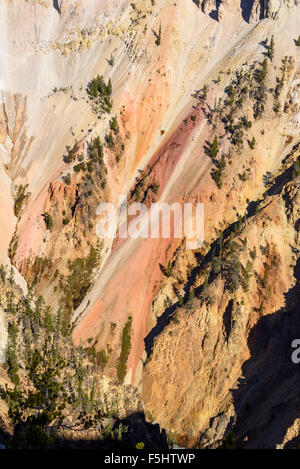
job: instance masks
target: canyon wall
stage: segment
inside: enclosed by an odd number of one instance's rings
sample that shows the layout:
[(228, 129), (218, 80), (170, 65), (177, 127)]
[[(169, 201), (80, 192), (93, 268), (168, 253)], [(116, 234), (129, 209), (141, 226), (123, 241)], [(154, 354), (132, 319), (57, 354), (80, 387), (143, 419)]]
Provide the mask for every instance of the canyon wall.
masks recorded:
[[(32, 285), (55, 310), (62, 305), (74, 322), (73, 340), (77, 344), (91, 344), (105, 356), (105, 376), (140, 388), (149, 420), (158, 421), (176, 441), (188, 446), (209, 446), (218, 444), (234, 423), (240, 445), (271, 447), (281, 444), (299, 409), (295, 396), (297, 372), (289, 361), (291, 332), (298, 335), (297, 305), (288, 303), (296, 290), (299, 209), (297, 167), (300, 120), (299, 21), (299, 1), (173, 1), (163, 0), (123, 1), (90, 0), (26, 1), (14, 0), (0, 2), (0, 79), (2, 99), (0, 111), (0, 217), (2, 225), (0, 263), (14, 267), (18, 283), (23, 290)], [(130, 202), (205, 203), (205, 245), (196, 251), (185, 250), (185, 239), (151, 239), (99, 240), (96, 233), (98, 203), (111, 201), (117, 208), (120, 193)], [(208, 267), (225, 260), (212, 249), (222, 239), (238, 244), (240, 276), (252, 261), (252, 275), (246, 292), (240, 284), (234, 291), (226, 286), (226, 268), (208, 277)], [(112, 109), (100, 113), (88, 92), (92, 80), (99, 74), (112, 88)], [(126, 325), (130, 326), (130, 346), (121, 373), (122, 343)], [(91, 154), (96, 151), (99, 157), (92, 170), (88, 172)], [(270, 396), (264, 389), (267, 381), (279, 389)], [(218, 140), (218, 153), (212, 156), (210, 149), (215, 136)], [(203, 296), (203, 279), (207, 277), (209, 295)], [(230, 235), (227, 230), (242, 219), (241, 226)], [(281, 420), (277, 433), (267, 422)], [(256, 393), (261, 396), (263, 411), (259, 412)], [(172, 265), (172, 276), (165, 275), (169, 261)], [(278, 347), (279, 363), (271, 353)], [(285, 307), (290, 319), (285, 329)], [(286, 375), (278, 365), (286, 363)], [(264, 278), (266, 267), (270, 270), (268, 280)], [(255, 382), (256, 369), (262, 378)], [(257, 258), (250, 258), (255, 247)], [(113, 128), (114, 116), (119, 126)]]

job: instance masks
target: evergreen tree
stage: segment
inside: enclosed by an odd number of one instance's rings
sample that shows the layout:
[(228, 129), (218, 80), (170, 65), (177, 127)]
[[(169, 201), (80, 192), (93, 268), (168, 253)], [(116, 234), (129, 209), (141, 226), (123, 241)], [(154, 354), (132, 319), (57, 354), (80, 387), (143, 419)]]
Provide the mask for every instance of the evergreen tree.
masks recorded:
[(249, 143), (249, 147), (252, 149), (254, 149), (256, 144), (256, 140), (254, 136), (251, 141)]
[(215, 158), (217, 156), (218, 152), (218, 140), (217, 136), (215, 136), (212, 144), (210, 148), (209, 155), (211, 158)]
[(161, 29), (161, 25), (160, 23), (159, 31), (158, 35), (157, 35), (155, 43), (157, 46), (161, 45), (161, 33), (162, 33)]
[(171, 261), (170, 262), (169, 260), (168, 265), (166, 272), (168, 277), (171, 277), (173, 273), (173, 267)]
[(268, 48), (267, 55), (270, 59), (272, 62), (274, 55), (274, 36), (272, 35), (269, 47)]
[(221, 449), (235, 449), (235, 439), (234, 434), (231, 430), (223, 440), (222, 444)]

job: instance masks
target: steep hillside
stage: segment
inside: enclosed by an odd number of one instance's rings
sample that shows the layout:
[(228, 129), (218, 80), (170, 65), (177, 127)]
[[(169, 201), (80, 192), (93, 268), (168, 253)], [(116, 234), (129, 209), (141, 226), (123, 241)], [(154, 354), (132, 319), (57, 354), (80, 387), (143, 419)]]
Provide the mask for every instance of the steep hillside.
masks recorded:
[[(299, 338), (299, 183), (300, 101), (300, 2), (296, 0), (171, 0), (54, 0), (2, 0), (0, 7), (0, 157), (1, 219), (0, 262), (8, 273), (12, 267), (16, 286), (24, 296), (32, 289), (52, 307), (53, 315), (62, 308), (65, 320), (73, 323), (72, 338), (76, 346), (90, 347), (102, 357), (101, 373), (117, 386), (131, 385), (129, 393), (139, 391), (148, 420), (159, 423), (173, 440), (188, 447), (217, 446), (232, 428), (241, 447), (276, 447), (296, 438), (299, 428), (298, 367), (290, 361), (292, 339)], [(205, 211), (204, 246), (196, 250), (186, 249), (186, 239), (99, 239), (95, 230), (100, 218), (96, 211), (100, 202), (110, 202), (118, 208), (120, 194), (130, 202), (144, 202), (148, 207), (155, 202), (203, 202)], [(0, 309), (0, 356), (5, 358), (7, 315)]]

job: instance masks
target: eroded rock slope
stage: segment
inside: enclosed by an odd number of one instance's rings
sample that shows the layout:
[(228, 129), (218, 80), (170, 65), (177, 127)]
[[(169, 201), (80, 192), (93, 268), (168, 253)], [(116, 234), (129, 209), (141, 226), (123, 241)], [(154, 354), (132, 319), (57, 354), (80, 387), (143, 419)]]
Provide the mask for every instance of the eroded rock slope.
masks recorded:
[[(73, 340), (76, 344), (91, 345), (104, 357), (104, 374), (117, 381), (138, 386), (150, 420), (157, 421), (177, 441), (188, 446), (217, 446), (229, 429), (234, 428), (240, 446), (272, 447), (288, 443), (286, 434), (294, 434), (300, 414), (296, 389), (299, 372), (290, 359), (290, 343), (299, 330), (299, 306), (297, 302), (299, 205), (300, 49), (298, 45), (300, 8), (298, 0), (246, 1), (146, 0), (133, 2), (97, 0), (24, 1), (14, 0), (0, 2), (1, 67), (0, 152), (1, 219), (0, 263), (14, 268), (16, 280), (24, 292), (30, 285), (56, 310), (61, 306), (74, 322)], [(99, 240), (96, 233), (98, 203), (110, 201), (117, 206), (120, 193), (133, 202), (205, 202), (205, 245), (196, 252), (185, 249), (185, 239), (128, 239), (121, 241)], [(90, 83), (101, 74), (107, 95), (105, 105), (90, 93)], [(124, 330), (129, 332), (129, 347), (124, 351)], [(170, 262), (173, 272), (165, 273)]]

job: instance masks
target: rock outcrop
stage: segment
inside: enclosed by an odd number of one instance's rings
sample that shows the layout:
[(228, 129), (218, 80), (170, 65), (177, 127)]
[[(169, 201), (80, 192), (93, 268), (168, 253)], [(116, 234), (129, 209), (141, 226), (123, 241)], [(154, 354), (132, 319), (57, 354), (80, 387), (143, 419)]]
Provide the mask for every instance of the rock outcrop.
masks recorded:
[(259, 21), (263, 16), (263, 12), (261, 8), (261, 0), (254, 0), (253, 5), (251, 9), (249, 20), (250, 23), (254, 23)]
[(262, 19), (269, 18), (274, 20), (277, 19), (278, 15), (289, 9), (299, 5), (298, 0), (254, 0), (238, 2), (235, 0), (203, 0), (200, 2), (194, 2), (202, 9), (203, 13), (210, 15), (214, 20), (221, 21), (226, 13), (238, 9), (241, 3), (242, 15), (247, 22), (254, 23)]
[[(217, 275), (204, 294), (202, 276), (206, 275), (207, 263), (204, 270), (199, 264), (194, 267), (189, 284), (198, 291), (204, 300), (190, 300), (186, 307), (175, 306), (168, 324), (156, 338), (144, 372), (144, 397), (149, 412), (160, 424), (170, 430), (180, 444), (192, 447), (211, 447), (223, 439), (225, 433), (234, 428), (239, 447), (273, 448), (285, 434), (300, 410), (296, 389), (300, 374), (299, 366), (291, 362), (291, 343), (300, 333), (300, 326), (298, 318), (299, 304), (299, 267), (295, 253), (299, 247), (299, 223), (300, 207), (299, 178), (284, 186), (279, 194), (266, 198), (258, 214), (248, 218), (236, 237), (231, 235), (231, 243), (238, 245), (242, 239), (247, 240), (247, 248), (234, 253), (246, 267), (252, 252), (268, 249), (262, 257), (258, 254), (253, 263), (254, 273), (245, 292), (241, 286), (232, 296), (226, 288), (226, 274)], [(222, 262), (227, 263), (230, 255), (227, 250)], [(163, 395), (163, 401), (157, 402), (157, 395)], [(266, 422), (272, 419), (277, 423), (270, 425)]]
[[(116, 392), (123, 384), (131, 390), (122, 395), (122, 402), (142, 394), (148, 419), (159, 422), (173, 441), (188, 447), (216, 447), (232, 428), (240, 447), (275, 447), (296, 439), (299, 404), (296, 385), (299, 372), (290, 362), (290, 340), (299, 333), (297, 290), (299, 239), (299, 121), (300, 111), (299, 1), (203, 1), (131, 0), (19, 1), (0, 2), (0, 191), (0, 218), (2, 229), (0, 244), (0, 264), (17, 269), (15, 276), (21, 295), (29, 285), (56, 311), (62, 307), (74, 323), (73, 338), (76, 345), (91, 346), (103, 359), (103, 374)], [(97, 208), (100, 202), (110, 202), (117, 208), (122, 193), (129, 203), (205, 203), (205, 243), (201, 249), (187, 251), (184, 238), (137, 238), (99, 240), (95, 229), (100, 218)], [(0, 342), (6, 343), (0, 327)]]
[(251, 22), (255, 22), (261, 19), (270, 18), (274, 20), (277, 19), (278, 15), (283, 12), (298, 5), (298, 0), (254, 0), (253, 5), (251, 11), (250, 18)]

